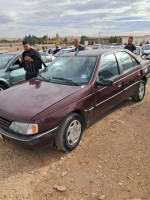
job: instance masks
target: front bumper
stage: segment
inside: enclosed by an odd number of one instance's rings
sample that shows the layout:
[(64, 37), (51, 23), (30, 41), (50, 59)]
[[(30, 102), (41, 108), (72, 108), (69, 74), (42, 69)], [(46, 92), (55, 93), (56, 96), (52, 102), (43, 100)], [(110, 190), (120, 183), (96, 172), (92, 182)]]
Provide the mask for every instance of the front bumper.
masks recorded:
[(4, 140), (9, 140), (15, 143), (20, 145), (25, 148), (33, 150), (36, 149), (42, 148), (46, 146), (52, 146), (54, 142), (55, 136), (57, 134), (59, 126), (48, 131), (38, 134), (30, 136), (21, 135), (11, 132), (7, 131), (0, 127), (0, 133), (2, 136)]

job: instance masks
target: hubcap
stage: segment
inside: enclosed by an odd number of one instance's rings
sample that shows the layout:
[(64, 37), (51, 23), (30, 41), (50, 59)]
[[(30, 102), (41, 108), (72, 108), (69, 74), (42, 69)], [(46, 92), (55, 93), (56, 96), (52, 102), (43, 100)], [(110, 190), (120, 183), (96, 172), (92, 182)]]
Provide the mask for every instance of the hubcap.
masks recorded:
[(139, 97), (141, 100), (144, 96), (145, 90), (145, 86), (142, 82), (139, 88)]
[(76, 120), (72, 121), (68, 128), (67, 133), (67, 143), (71, 146), (75, 145), (79, 139), (81, 134), (81, 125), (80, 121)]

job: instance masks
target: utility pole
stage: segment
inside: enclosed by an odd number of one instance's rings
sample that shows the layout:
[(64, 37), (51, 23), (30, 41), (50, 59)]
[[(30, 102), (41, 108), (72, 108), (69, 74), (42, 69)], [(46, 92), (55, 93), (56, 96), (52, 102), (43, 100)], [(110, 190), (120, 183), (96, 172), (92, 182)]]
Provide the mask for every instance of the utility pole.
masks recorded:
[(99, 45), (100, 43), (100, 31), (99, 33)]

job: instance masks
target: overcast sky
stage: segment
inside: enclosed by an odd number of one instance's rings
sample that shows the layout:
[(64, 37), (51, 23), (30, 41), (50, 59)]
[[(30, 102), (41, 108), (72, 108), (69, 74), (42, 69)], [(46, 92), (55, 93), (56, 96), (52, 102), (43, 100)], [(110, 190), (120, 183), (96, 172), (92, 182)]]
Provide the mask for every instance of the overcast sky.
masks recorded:
[(50, 36), (55, 36), (58, 31), (60, 36), (79, 36), (83, 35), (92, 36), (98, 36), (100, 31), (101, 36), (120, 35), (141, 35), (150, 34), (150, 0), (124, 0), (126, 1), (115, 0), (58, 0), (0, 0), (0, 37), (23, 37), (29, 34), (33, 34), (37, 36), (42, 36), (47, 33)]

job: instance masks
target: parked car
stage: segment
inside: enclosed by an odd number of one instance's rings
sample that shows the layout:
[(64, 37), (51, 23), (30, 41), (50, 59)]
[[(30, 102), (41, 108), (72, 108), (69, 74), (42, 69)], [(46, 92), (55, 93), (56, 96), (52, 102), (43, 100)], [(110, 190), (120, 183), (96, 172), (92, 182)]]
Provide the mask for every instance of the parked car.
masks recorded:
[(0, 54), (2, 54), (7, 52), (9, 51), (4, 50), (0, 50)]
[(143, 48), (140, 46), (136, 46), (136, 52), (137, 56), (141, 57), (141, 59), (144, 53)]
[[(13, 52), (6, 52), (2, 54), (0, 54), (0, 91), (4, 90), (21, 82), (25, 81), (25, 72), (24, 68), (20, 68), (19, 63), (21, 60), (19, 61), (20, 58), (19, 57), (21, 53)], [(52, 61), (52, 57), (48, 53), (40, 52), (41, 57), (44, 63), (48, 66), (51, 61)], [(40, 70), (41, 73), (44, 68), (44, 66), (42, 66), (42, 70)]]
[(44, 63), (48, 66), (50, 62), (54, 60), (56, 58), (54, 56), (46, 52), (40, 51), (39, 52)]
[(101, 48), (101, 44), (95, 44), (93, 48), (93, 49), (97, 49)]
[(149, 61), (143, 61), (134, 54), (126, 50), (91, 50), (87, 51), (82, 51), (77, 54), (73, 53), (64, 54), (64, 55), (56, 59), (46, 68), (42, 74), (26, 83), (13, 87), (8, 90), (1, 92), (0, 97), (0, 136), (6, 140), (10, 140), (27, 148), (34, 149), (43, 147), (49, 145), (55, 145), (60, 149), (66, 151), (70, 151), (77, 147), (82, 137), (83, 130), (93, 122), (99, 116), (103, 114), (109, 109), (121, 102), (130, 97), (137, 102), (141, 101), (144, 97), (145, 93), (145, 86), (150, 75), (150, 65)]
[(150, 57), (150, 44), (145, 44), (144, 46), (143, 44), (143, 48), (144, 54), (146, 59), (149, 59)]

